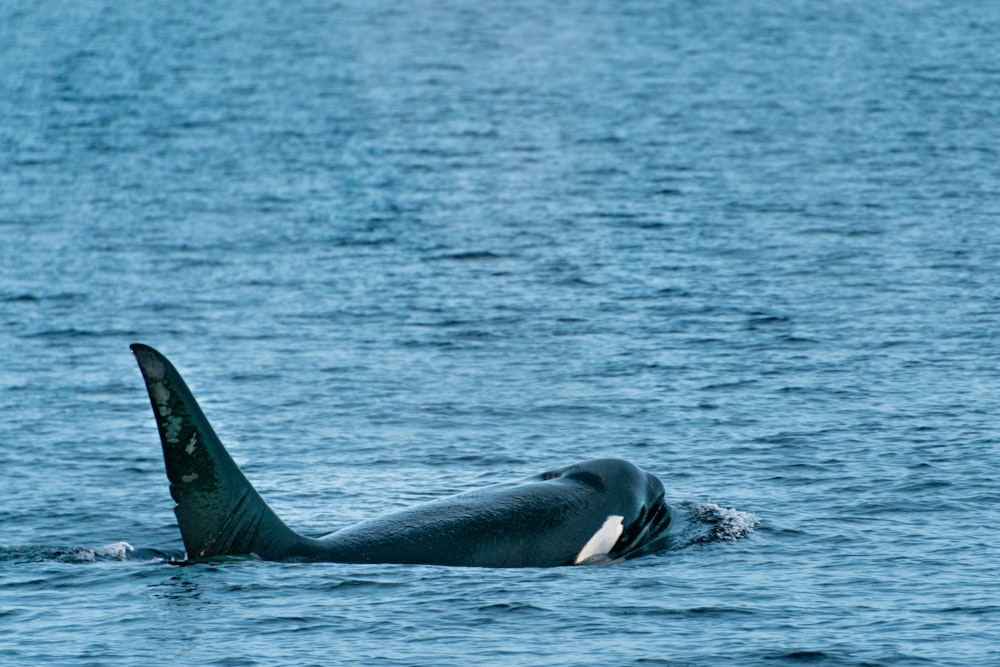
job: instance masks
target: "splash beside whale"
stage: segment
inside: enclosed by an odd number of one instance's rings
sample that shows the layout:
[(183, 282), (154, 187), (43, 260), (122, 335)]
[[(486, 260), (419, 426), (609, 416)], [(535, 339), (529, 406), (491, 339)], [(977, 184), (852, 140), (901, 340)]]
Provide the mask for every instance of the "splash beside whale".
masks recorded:
[(144, 378), (157, 424), (177, 520), (188, 558), (196, 560), (232, 555), (254, 555), (265, 560), (326, 561), (352, 563), (397, 563), (492, 567), (542, 567), (613, 562), (658, 550), (671, 515), (660, 479), (619, 458), (589, 460), (514, 481), (458, 494), (364, 521), (319, 538), (305, 537), (287, 526), (263, 500), (226, 451), (177, 370), (163, 355), (147, 345), (133, 344), (131, 348)]

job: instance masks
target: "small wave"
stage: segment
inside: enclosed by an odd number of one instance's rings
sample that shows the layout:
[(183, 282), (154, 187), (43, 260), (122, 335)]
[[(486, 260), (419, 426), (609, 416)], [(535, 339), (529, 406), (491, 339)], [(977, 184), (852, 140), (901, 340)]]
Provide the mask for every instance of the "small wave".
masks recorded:
[(710, 537), (704, 541), (734, 541), (742, 538), (753, 532), (760, 521), (754, 513), (733, 508), (722, 507), (714, 503), (709, 503), (702, 505), (691, 504), (690, 508), (694, 518), (711, 528)]
[(124, 561), (128, 559), (128, 554), (134, 550), (133, 546), (123, 541), (97, 547), (73, 547), (63, 550), (57, 549), (47, 554), (43, 551), (39, 551), (38, 556), (45, 560), (53, 560), (61, 562), (71, 562), (86, 563), (102, 561)]
[(103, 558), (107, 558), (115, 560), (127, 560), (129, 554), (135, 551), (134, 547), (127, 542), (123, 541), (117, 542), (99, 547), (94, 550), (95, 558), (99, 556)]
[(96, 547), (79, 546), (26, 545), (16, 546), (0, 546), (0, 562), (24, 563), (41, 562), (74, 563), (93, 563), (113, 561), (173, 561), (179, 556), (183, 556), (182, 552), (172, 553), (156, 549), (136, 548), (124, 540)]
[(730, 507), (724, 507), (714, 503), (683, 502), (673, 506), (671, 526), (662, 540), (666, 551), (675, 551), (694, 545), (725, 541), (736, 541), (753, 533), (760, 521), (754, 513)]
[(125, 542), (99, 547), (29, 545), (0, 547), (0, 561), (10, 561), (16, 563), (42, 562), (86, 563), (95, 562), (99, 560), (125, 560), (124, 554), (132, 547)]

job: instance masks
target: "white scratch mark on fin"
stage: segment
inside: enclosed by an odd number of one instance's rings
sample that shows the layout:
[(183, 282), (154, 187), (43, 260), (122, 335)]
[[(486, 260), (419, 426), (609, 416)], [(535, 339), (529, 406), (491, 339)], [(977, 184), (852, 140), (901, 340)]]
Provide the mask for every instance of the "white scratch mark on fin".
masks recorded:
[(198, 478), (198, 474), (196, 473), (192, 473), (189, 475), (183, 475), (181, 479), (182, 479), (183, 482), (188, 483), (192, 482)]
[(150, 387), (150, 392), (154, 400), (157, 405), (166, 405), (169, 401), (171, 397), (169, 390), (160, 382), (157, 382)]
[(186, 453), (191, 456), (197, 444), (197, 437), (195, 433), (185, 448)]
[[(147, 357), (143, 365), (144, 371), (152, 380), (162, 380), (165, 373), (165, 366), (160, 360)], [(146, 357), (145, 353), (143, 356)]]
[(574, 564), (578, 564), (593, 557), (608, 554), (618, 540), (624, 530), (623, 523), (624, 517), (619, 515), (610, 515), (598, 530), (583, 547), (574, 560)]
[(164, 435), (167, 442), (174, 444), (179, 443), (178, 436), (182, 427), (182, 421), (181, 417), (167, 416), (164, 421), (165, 431)]

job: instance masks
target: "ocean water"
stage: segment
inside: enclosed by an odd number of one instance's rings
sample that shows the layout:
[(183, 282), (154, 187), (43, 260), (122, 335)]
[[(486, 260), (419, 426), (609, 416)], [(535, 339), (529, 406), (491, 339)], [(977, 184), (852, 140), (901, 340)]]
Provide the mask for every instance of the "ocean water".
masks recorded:
[[(985, 2), (508, 1), (172, 3), (14, 0), (0, 7), (0, 663), (27, 665), (469, 665), (1000, 665), (1000, 471), (1000, 4)], [(422, 566), (265, 563), (246, 559), (182, 567), (165, 560), (182, 549), (144, 386), (127, 347), (134, 341), (156, 346), (176, 363), (238, 463), (279, 515), (302, 532), (321, 533), (385, 511), (596, 456), (625, 457), (662, 478), (677, 516), (672, 546), (661, 553), (606, 567), (506, 570)]]

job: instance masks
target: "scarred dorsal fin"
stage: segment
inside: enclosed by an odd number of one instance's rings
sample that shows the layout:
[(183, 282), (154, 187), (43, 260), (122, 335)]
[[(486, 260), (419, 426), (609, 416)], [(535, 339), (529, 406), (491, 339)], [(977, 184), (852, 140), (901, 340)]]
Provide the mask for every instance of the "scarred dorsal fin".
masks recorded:
[(194, 559), (237, 554), (256, 554), (266, 560), (281, 559), (303, 539), (284, 524), (262, 499), (226, 451), (178, 372), (168, 360), (153, 348), (135, 343), (131, 347), (145, 381), (161, 441), (171, 494), (176, 503), (175, 512), (188, 557)]

